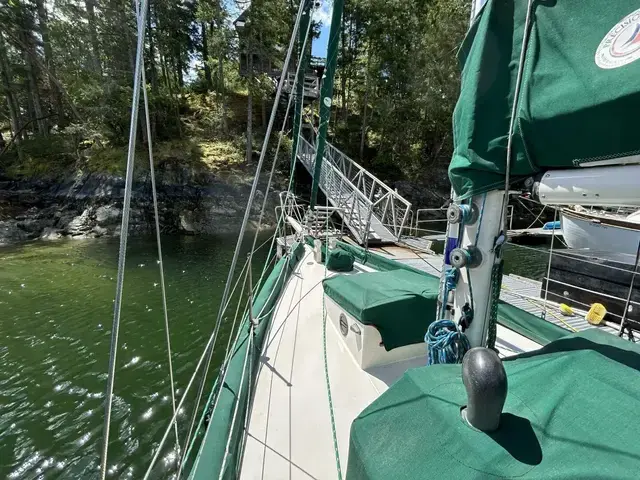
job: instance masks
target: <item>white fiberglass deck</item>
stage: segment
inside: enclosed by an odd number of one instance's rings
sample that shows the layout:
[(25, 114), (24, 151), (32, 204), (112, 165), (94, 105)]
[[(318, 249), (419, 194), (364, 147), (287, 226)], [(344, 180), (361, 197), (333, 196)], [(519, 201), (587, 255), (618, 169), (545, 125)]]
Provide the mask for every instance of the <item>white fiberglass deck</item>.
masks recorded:
[[(288, 283), (276, 309), (272, 325), (263, 350), (253, 404), (248, 418), (245, 448), (241, 474), (242, 479), (336, 479), (337, 474), (325, 375), (323, 346), (322, 281), (325, 276), (324, 265), (315, 263), (311, 249), (306, 246), (306, 252)], [(344, 475), (347, 465), (350, 426), (355, 417), (409, 368), (426, 365), (426, 356), (364, 371), (356, 363), (329, 319), (327, 319), (327, 357), (340, 460)], [(503, 327), (498, 328), (498, 345), (504, 355), (510, 349), (517, 352), (539, 348), (537, 344)], [(369, 269), (357, 265), (354, 274)]]

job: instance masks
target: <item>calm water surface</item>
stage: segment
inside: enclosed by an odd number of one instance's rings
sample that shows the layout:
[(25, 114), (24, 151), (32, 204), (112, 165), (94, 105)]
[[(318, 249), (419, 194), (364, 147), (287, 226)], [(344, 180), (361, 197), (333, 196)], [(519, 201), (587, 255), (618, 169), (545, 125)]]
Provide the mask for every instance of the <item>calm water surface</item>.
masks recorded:
[[(98, 469), (103, 430), (103, 399), (106, 384), (117, 265), (118, 239), (34, 243), (0, 250), (0, 451), (0, 478), (94, 478)], [(127, 258), (111, 434), (109, 465), (111, 478), (141, 478), (172, 415), (159, 275), (154, 238), (130, 238)], [(171, 337), (176, 384), (180, 398), (213, 327), (237, 236), (219, 237), (168, 237), (163, 240)], [(168, 448), (159, 463), (155, 478), (170, 476), (172, 452)], [(231, 326), (229, 321), (223, 326), (214, 364), (219, 365)], [(188, 416), (182, 411), (180, 429), (184, 437)], [(254, 264), (261, 266), (267, 255), (263, 247)], [(188, 396), (185, 411), (190, 413), (193, 399)]]

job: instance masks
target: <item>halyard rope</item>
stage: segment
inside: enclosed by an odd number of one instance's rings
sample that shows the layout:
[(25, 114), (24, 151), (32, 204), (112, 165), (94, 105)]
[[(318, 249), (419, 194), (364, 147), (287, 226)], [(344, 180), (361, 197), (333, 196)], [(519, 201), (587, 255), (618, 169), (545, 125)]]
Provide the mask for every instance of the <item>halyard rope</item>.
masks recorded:
[[(150, 168), (150, 177), (151, 183), (153, 204), (159, 269), (165, 332), (169, 373), (172, 408), (173, 415), (176, 413), (175, 388), (172, 359), (172, 354), (170, 336), (170, 328), (169, 324), (163, 260), (158, 206), (153, 152), (148, 100), (146, 85), (145, 69), (143, 67), (141, 71), (142, 84), (146, 87), (142, 89), (143, 93), (143, 98)], [(178, 431), (178, 425), (176, 420), (174, 427), (176, 442), (176, 455), (179, 455), (180, 445)], [(140, 14), (139, 0), (135, 0), (136, 13), (136, 17), (139, 21)]]
[(497, 329), (497, 303), (499, 299), (503, 268), (503, 249), (500, 240), (503, 236), (506, 243), (508, 228), (508, 222), (507, 213), (509, 201), (512, 150), (513, 144), (513, 136), (521, 86), (525, 60), (530, 31), (530, 25), (533, 6), (533, 0), (528, 0), (527, 11), (521, 48), (510, 120), (509, 125), (506, 159), (504, 193), (500, 217), (500, 221), (502, 233), (496, 237), (494, 248), (496, 261), (492, 268), (491, 281), (491, 290), (489, 308), (490, 315), (488, 325), (487, 344), (490, 348), (494, 348)]
[(429, 327), (425, 339), (428, 350), (428, 356), (427, 365), (460, 363), (464, 355), (470, 348), (469, 342), (465, 334), (459, 331), (456, 325), (453, 321), (447, 319), (443, 319), (433, 322)]
[(126, 172), (121, 228), (116, 289), (114, 304), (114, 312), (111, 336), (110, 354), (108, 371), (107, 386), (105, 397), (105, 414), (103, 442), (100, 465), (100, 478), (104, 480), (106, 476), (110, 428), (118, 344), (118, 339), (121, 311), (124, 277), (132, 189), (139, 106), (141, 83), (141, 71), (143, 67), (143, 56), (147, 10), (148, 4), (147, 0), (142, 0), (138, 24), (138, 32), (131, 117)]

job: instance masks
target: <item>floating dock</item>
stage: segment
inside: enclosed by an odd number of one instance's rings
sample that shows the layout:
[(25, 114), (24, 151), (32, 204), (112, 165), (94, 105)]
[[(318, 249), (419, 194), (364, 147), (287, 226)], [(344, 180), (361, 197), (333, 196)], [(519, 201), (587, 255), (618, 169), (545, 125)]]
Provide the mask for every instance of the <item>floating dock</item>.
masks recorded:
[[(582, 331), (593, 328), (597, 328), (617, 336), (617, 324), (604, 323), (599, 326), (594, 326), (585, 320), (586, 311), (574, 308), (575, 316), (565, 316), (560, 311), (559, 304), (548, 300), (545, 305), (542, 282), (515, 275), (504, 275), (500, 298), (505, 302), (539, 317), (544, 316), (546, 320), (571, 332)], [(443, 256), (438, 254), (430, 253), (403, 246), (387, 246), (387, 247), (370, 248), (371, 251), (436, 276), (440, 276), (441, 267), (443, 263)]]
[[(555, 238), (562, 239), (562, 231), (559, 229), (554, 230), (544, 229), (540, 227), (538, 228), (512, 229), (508, 231), (508, 238), (515, 243), (533, 243), (548, 242), (554, 235), (555, 231)], [(417, 236), (403, 236), (401, 240), (404, 243), (411, 245), (421, 241), (424, 242), (430, 242), (443, 241), (447, 238), (445, 233), (436, 233), (432, 234)]]

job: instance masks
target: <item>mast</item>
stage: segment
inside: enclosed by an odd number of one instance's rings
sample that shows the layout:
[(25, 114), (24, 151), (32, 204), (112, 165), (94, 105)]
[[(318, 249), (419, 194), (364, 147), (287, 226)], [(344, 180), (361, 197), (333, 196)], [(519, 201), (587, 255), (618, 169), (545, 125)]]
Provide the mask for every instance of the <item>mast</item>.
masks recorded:
[(340, 36), (339, 34), (343, 9), (344, 5), (344, 0), (334, 0), (331, 25), (330, 29), (327, 53), (327, 60), (322, 82), (320, 101), (320, 121), (319, 130), (316, 148), (316, 154), (312, 186), (310, 204), (310, 208), (314, 208), (316, 204), (317, 196), (327, 134), (332, 102), (335, 70), (336, 70), (338, 48)]
[(299, 67), (296, 74), (295, 83), (296, 87), (293, 126), (292, 151), (291, 167), (292, 171), (295, 167), (299, 140), (299, 135), (301, 134), (302, 116), (302, 110), (304, 107), (304, 81), (307, 68), (309, 61), (309, 56), (307, 52), (311, 52), (311, 48), (302, 50), (305, 43), (305, 36), (309, 28), (309, 24), (311, 20), (310, 11), (313, 0), (304, 0), (305, 3), (300, 28), (298, 34), (298, 57)]
[[(441, 301), (438, 318), (445, 318), (457, 323), (464, 315), (470, 322), (465, 332), (471, 347), (487, 346), (491, 328), (495, 328), (495, 318), (502, 274), (501, 245), (496, 248), (496, 243), (506, 239), (506, 231), (501, 238), (503, 231), (503, 204), (508, 200), (503, 189), (476, 196), (465, 202), (458, 202), (452, 189), (452, 202), (447, 213), (448, 222), (441, 282)], [(472, 2), (470, 24), (473, 23), (487, 0), (476, 0)], [(454, 280), (454, 269), (458, 270)]]
[[(640, 73), (637, 50), (613, 51), (611, 45), (622, 44), (635, 37), (640, 11), (632, 1), (614, 2), (607, 14), (594, 17), (593, 25), (586, 30), (578, 17), (591, 18), (586, 6), (577, 17), (567, 16), (573, 9), (565, 2), (557, 2), (547, 12), (550, 16), (535, 20), (533, 0), (509, 3), (513, 10), (505, 13), (502, 2), (477, 0), (472, 7), (474, 27), (465, 41), (461, 93), (453, 115), (456, 126), (455, 150), (448, 174), (457, 194), (448, 212), (449, 226), (442, 288), (445, 308), (440, 311), (449, 319), (470, 325), (465, 333), (472, 346), (494, 346), (497, 308), (502, 278), (502, 246), (507, 238), (506, 215), (510, 185), (515, 181), (524, 182), (525, 188), (534, 185), (534, 192), (542, 203), (548, 205), (580, 204), (606, 206), (636, 206), (640, 203), (636, 180), (640, 175), (637, 127), (622, 112), (635, 112), (640, 104), (640, 91), (635, 81)], [(588, 32), (591, 38), (582, 42), (579, 48), (566, 48), (566, 55), (557, 56), (553, 37), (545, 28), (557, 23), (555, 31), (562, 31), (565, 38), (576, 38)], [(545, 77), (546, 82), (527, 81), (551, 71), (565, 73), (573, 70), (575, 64), (585, 67), (575, 76)], [(585, 77), (589, 82), (593, 95), (584, 96)], [(492, 81), (504, 73), (505, 82)], [(615, 133), (601, 136), (602, 131)]]

